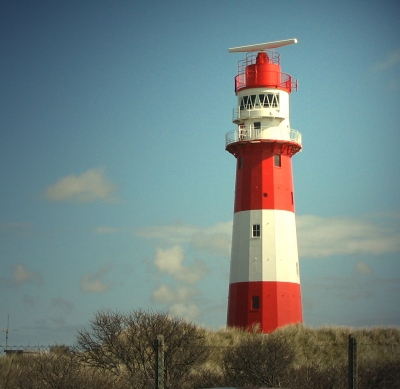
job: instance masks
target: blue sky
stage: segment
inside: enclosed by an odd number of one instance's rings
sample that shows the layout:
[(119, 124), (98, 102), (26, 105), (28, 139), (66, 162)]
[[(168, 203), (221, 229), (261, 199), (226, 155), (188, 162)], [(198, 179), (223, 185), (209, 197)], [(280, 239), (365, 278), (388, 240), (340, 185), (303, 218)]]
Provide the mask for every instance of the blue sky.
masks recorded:
[(400, 291), (400, 161), (398, 147), (400, 115), (400, 7), (396, 1), (252, 1), (147, 1), (2, 1), (0, 16), (0, 136), (0, 328), (5, 328), (10, 314), (9, 344), (24, 345), (73, 344), (77, 330), (86, 325), (97, 310), (163, 309), (211, 329), (225, 326), (234, 192), (235, 160), (224, 148), (224, 135), (235, 128), (231, 121), (236, 101), (232, 83), (243, 54), (228, 54), (229, 47), (293, 38), (298, 38), (298, 44), (280, 48), (282, 70), (299, 80), (299, 90), (291, 94), (291, 126), (303, 134), (303, 152), (293, 157), (297, 225), (305, 325), (315, 327), (325, 325), (346, 325), (355, 327), (400, 325), (399, 295)]

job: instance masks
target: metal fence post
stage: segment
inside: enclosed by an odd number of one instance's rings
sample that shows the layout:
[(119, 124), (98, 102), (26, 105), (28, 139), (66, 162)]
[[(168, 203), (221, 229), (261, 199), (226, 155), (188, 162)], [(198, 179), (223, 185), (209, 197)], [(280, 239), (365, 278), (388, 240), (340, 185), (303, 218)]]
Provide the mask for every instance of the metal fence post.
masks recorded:
[(358, 389), (358, 372), (357, 351), (357, 342), (355, 337), (351, 334), (349, 335), (348, 354), (348, 389)]
[(163, 335), (159, 335), (157, 336), (156, 345), (156, 383), (155, 389), (164, 389), (164, 339)]

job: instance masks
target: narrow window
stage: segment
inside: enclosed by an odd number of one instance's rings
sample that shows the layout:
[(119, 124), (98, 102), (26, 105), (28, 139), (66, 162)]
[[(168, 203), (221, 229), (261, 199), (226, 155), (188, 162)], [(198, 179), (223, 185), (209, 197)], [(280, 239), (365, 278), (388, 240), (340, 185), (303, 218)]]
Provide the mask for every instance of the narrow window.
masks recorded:
[(250, 109), (253, 109), (255, 107), (256, 99), (256, 95), (252, 95), (250, 96), (251, 104)]
[(267, 93), (265, 96), (263, 104), (264, 107), (269, 107), (278, 108), (279, 106), (279, 94)]
[(252, 229), (252, 237), (260, 237), (261, 235), (260, 224), (253, 224)]
[(239, 157), (238, 160), (238, 169), (242, 169), (243, 165), (243, 157)]
[(240, 100), (240, 110), (244, 110), (245, 106), (244, 108), (244, 99), (243, 96)]
[(291, 198), (292, 206), (294, 203), (294, 199), (293, 192), (291, 192)]
[(273, 97), (272, 103), (272, 107), (277, 108), (279, 107), (279, 96), (278, 94), (274, 94)]
[[(248, 101), (249, 102), (248, 96), (243, 96), (241, 104), (241, 109), (245, 109), (249, 109)], [(243, 105), (243, 108), (242, 107)]]
[(260, 309), (260, 297), (258, 296), (252, 296), (252, 302), (251, 309), (256, 310)]
[(266, 95), (265, 104), (267, 107), (271, 107), (272, 106), (273, 94), (269, 93)]
[(259, 96), (258, 94), (259, 102), (260, 107), (264, 107), (264, 96), (265, 98), (264, 94), (260, 94)]
[[(268, 94), (264, 95), (259, 95), (262, 96), (262, 105), (265, 109), (266, 108), (269, 106), (268, 98)], [(261, 102), (261, 97), (260, 100)]]
[(281, 167), (281, 155), (277, 154), (275, 154), (274, 157), (274, 166), (279, 167)]

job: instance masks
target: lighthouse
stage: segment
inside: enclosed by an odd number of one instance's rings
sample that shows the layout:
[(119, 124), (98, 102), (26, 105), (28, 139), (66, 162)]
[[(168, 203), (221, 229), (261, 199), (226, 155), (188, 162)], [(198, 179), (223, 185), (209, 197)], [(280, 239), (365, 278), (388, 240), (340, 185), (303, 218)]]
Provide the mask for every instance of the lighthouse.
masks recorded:
[(256, 324), (262, 333), (269, 333), (282, 326), (302, 322), (302, 308), (295, 214), (293, 179), (292, 170), (292, 156), (302, 149), (301, 134), (290, 127), (289, 112), (289, 97), (292, 91), (297, 90), (297, 81), (281, 71), (280, 55), (272, 49), (296, 43), (296, 39), (231, 48), (229, 52), (246, 53), (246, 59), (239, 61), (237, 74), (235, 78), (235, 93), (237, 97), (237, 105), (233, 112), (233, 122), (237, 125), (236, 129), (226, 134), (226, 150), (236, 157), (236, 177), (229, 289), (227, 321), (227, 326), (250, 329)]

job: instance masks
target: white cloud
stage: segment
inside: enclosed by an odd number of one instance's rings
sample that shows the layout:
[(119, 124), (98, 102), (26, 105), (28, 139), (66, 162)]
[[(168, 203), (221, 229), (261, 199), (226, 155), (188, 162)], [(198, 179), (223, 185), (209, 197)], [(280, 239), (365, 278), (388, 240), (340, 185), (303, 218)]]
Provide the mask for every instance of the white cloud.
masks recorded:
[(105, 292), (109, 290), (111, 285), (108, 283), (106, 283), (101, 279), (110, 271), (111, 267), (104, 267), (94, 273), (89, 273), (81, 277), (81, 290), (86, 293), (101, 293)]
[(153, 290), (152, 297), (153, 301), (157, 303), (168, 305), (168, 311), (170, 315), (181, 317), (187, 320), (193, 320), (197, 319), (200, 313), (200, 310), (198, 306), (194, 301), (195, 296), (197, 293), (197, 289), (192, 286), (178, 286), (172, 287), (168, 285), (162, 284)]
[(45, 198), (56, 201), (67, 201), (90, 202), (101, 200), (99, 201), (109, 202), (116, 201), (116, 185), (109, 180), (105, 175), (104, 168), (93, 168), (78, 176), (72, 174), (68, 176), (60, 178), (56, 183), (48, 188), (45, 193)]
[(153, 262), (159, 273), (171, 277), (171, 284), (169, 285), (162, 283), (155, 287), (152, 293), (152, 297), (153, 301), (160, 304), (167, 305), (170, 314), (174, 316), (179, 316), (189, 320), (194, 320), (199, 316), (200, 312), (196, 300), (199, 296), (199, 292), (196, 285), (206, 274), (208, 270), (205, 264), (201, 261), (197, 260), (190, 264), (187, 264), (186, 256), (183, 247), (179, 245), (176, 245), (167, 249), (157, 249)]
[(392, 68), (400, 64), (400, 49), (388, 53), (388, 54), (385, 60), (377, 63), (375, 65), (373, 68), (374, 71), (384, 71), (388, 69)]
[(197, 319), (200, 313), (200, 310), (196, 304), (191, 303), (187, 304), (181, 303), (177, 303), (170, 306), (169, 310), (169, 314), (173, 315), (171, 316), (176, 316), (184, 318), (185, 320), (192, 321)]
[[(153, 302), (164, 305), (171, 315), (179, 316), (191, 320), (196, 320), (200, 315), (199, 303), (201, 295), (197, 286), (207, 273), (208, 269), (202, 261), (188, 261), (184, 246), (192, 253), (194, 249), (218, 255), (229, 256), (232, 228), (232, 222), (219, 223), (206, 227), (198, 227), (180, 222), (172, 225), (147, 227), (135, 230), (134, 235), (154, 240), (158, 243), (171, 244), (168, 248), (158, 248), (152, 261), (159, 276), (169, 277), (168, 281), (158, 283), (154, 288), (152, 294)], [(322, 258), (334, 255), (377, 255), (400, 251), (400, 230), (399, 226), (400, 216), (395, 214), (387, 215), (380, 214), (368, 218), (332, 217), (328, 218), (312, 215), (297, 215), (297, 224), (299, 251), (300, 257), (311, 258)], [(372, 274), (372, 269), (367, 263), (359, 261), (355, 268), (357, 274), (362, 275)]]
[[(312, 215), (298, 215), (296, 219), (298, 235), (299, 256), (313, 258), (340, 255), (364, 254), (377, 255), (400, 251), (400, 236), (399, 219), (394, 215), (377, 215), (377, 218), (353, 218), (342, 216), (328, 218)], [(172, 225), (146, 227), (134, 230), (134, 235), (178, 246), (187, 245), (191, 248), (214, 255), (229, 257), (232, 233), (232, 222), (229, 221), (206, 227), (199, 227), (180, 222)], [(158, 261), (160, 267), (164, 266), (162, 261), (167, 261), (170, 273), (180, 267), (183, 255), (183, 248), (175, 248), (173, 253), (160, 251)], [(168, 254), (174, 254), (173, 258), (167, 258)]]
[(165, 304), (172, 304), (178, 302), (183, 302), (187, 301), (192, 298), (195, 292), (192, 287), (184, 286), (172, 287), (165, 284), (161, 284), (155, 288), (152, 293), (152, 299), (158, 303)]
[(344, 217), (326, 218), (310, 215), (297, 216), (297, 222), (299, 253), (300, 257), (324, 257), (332, 255), (340, 255), (363, 254), (377, 255), (400, 251), (400, 233), (398, 229), (379, 225), (367, 220)]
[(34, 282), (39, 284), (43, 281), (42, 280), (41, 276), (37, 273), (30, 271), (29, 271), (21, 264), (19, 264), (14, 267), (13, 276), (13, 282), (15, 285), (19, 285), (23, 283)]
[(153, 239), (170, 244), (176, 245), (189, 244), (196, 249), (217, 256), (229, 256), (231, 243), (232, 225), (232, 221), (217, 223), (215, 225), (204, 227), (195, 226), (179, 222), (172, 225), (143, 227), (135, 230), (134, 233), (137, 236), (149, 239)]
[(199, 281), (207, 272), (207, 268), (203, 261), (198, 260), (190, 265), (184, 265), (185, 256), (183, 246), (176, 245), (168, 249), (157, 249), (156, 255), (153, 262), (159, 271), (172, 277), (177, 281), (189, 284), (193, 284)]

